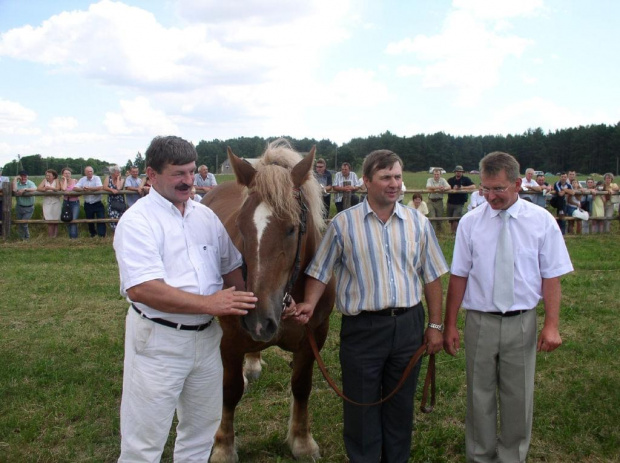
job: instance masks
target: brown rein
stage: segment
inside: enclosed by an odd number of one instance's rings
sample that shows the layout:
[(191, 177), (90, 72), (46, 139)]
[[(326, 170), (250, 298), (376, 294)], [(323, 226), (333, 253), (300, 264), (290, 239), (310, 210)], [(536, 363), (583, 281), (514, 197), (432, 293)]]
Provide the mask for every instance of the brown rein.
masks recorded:
[[(306, 332), (309, 342), (318, 365), (325, 379), (338, 396), (344, 400), (355, 405), (364, 406), (373, 406), (381, 404), (392, 398), (404, 384), (407, 378), (418, 361), (424, 356), (427, 346), (423, 344), (414, 354), (408, 364), (395, 388), (387, 396), (376, 402), (370, 403), (360, 403), (353, 400), (344, 395), (330, 376), (324, 363), (321, 356), (312, 331), (308, 324), (306, 324)], [(423, 389), (422, 399), (420, 410), (424, 413), (430, 413), (434, 408), (436, 402), (435, 395), (435, 377), (436, 373), (435, 368), (435, 354), (430, 354), (428, 366)], [(426, 405), (428, 398), (429, 386), (431, 393), (431, 402), (430, 407)]]

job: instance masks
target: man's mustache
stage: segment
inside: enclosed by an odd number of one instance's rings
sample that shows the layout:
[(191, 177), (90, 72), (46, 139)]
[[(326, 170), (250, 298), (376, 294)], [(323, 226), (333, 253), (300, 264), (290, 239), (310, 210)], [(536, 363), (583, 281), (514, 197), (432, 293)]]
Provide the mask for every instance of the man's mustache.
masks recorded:
[(175, 189), (183, 191), (186, 191), (191, 189), (192, 185), (184, 184), (180, 184), (176, 186)]

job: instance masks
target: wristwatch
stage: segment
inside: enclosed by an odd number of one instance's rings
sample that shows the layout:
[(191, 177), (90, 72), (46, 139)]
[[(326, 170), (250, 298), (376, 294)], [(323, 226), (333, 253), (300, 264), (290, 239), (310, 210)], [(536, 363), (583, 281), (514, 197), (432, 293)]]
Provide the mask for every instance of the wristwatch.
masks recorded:
[(441, 331), (439, 332), (443, 332), (444, 328), (444, 325), (442, 324), (428, 323), (428, 328), (432, 328)]

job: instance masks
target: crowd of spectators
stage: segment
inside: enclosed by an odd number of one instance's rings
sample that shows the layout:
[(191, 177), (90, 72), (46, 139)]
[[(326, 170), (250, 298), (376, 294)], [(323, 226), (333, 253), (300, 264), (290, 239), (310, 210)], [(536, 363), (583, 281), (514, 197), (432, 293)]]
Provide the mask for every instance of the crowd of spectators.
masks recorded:
[[(609, 233), (611, 223), (608, 219), (614, 217), (615, 205), (620, 201), (619, 190), (612, 173), (604, 174), (603, 180), (597, 182), (589, 176), (584, 185), (577, 180), (575, 171), (562, 172), (558, 181), (551, 185), (547, 183), (544, 174), (528, 167), (521, 181), (520, 197), (541, 207), (555, 209), (559, 226), (563, 234)], [(123, 176), (119, 166), (109, 166), (109, 173), (102, 182), (90, 165), (85, 168), (83, 177), (78, 180), (74, 179), (72, 170), (66, 166), (59, 175), (54, 169), (48, 169), (38, 187), (28, 179), (27, 171), (20, 171), (13, 181), (12, 189), (16, 197), (16, 219), (29, 220), (33, 215), (35, 198), (23, 193), (32, 191), (49, 192), (64, 192), (79, 191), (90, 194), (83, 194), (84, 216), (88, 219), (120, 218), (125, 211), (150, 191), (150, 179), (146, 176), (140, 176), (138, 167), (132, 166)], [(423, 215), (433, 218), (448, 217), (458, 219), (487, 201), (481, 185), (476, 186), (470, 178), (464, 175), (463, 166), (456, 165), (453, 176), (447, 179), (442, 177), (442, 169), (434, 168), (432, 177), (427, 179), (428, 203), (417, 192), (406, 205), (420, 211)], [(363, 179), (358, 178), (348, 162), (342, 163), (341, 170), (333, 175), (327, 168), (325, 159), (317, 159), (314, 174), (323, 188), (324, 218), (329, 218), (332, 192), (337, 213), (364, 200), (365, 192)], [(74, 221), (80, 217), (80, 196), (68, 194), (64, 196), (44, 195), (42, 206), (44, 220), (59, 221), (62, 209), (67, 209), (68, 233), (70, 239), (78, 238), (78, 226)], [(200, 202), (205, 195), (217, 185), (217, 181), (206, 165), (200, 165), (194, 177), (191, 199)], [(107, 226), (105, 222), (88, 223), (89, 236), (106, 237)], [(30, 237), (28, 224), (19, 224), (18, 233), (21, 239), (26, 240)], [(48, 223), (48, 237), (58, 236), (58, 223)], [(432, 221), (436, 234), (442, 230), (442, 221)], [(451, 232), (456, 233), (459, 220), (450, 220)], [(11, 181), (8, 177), (3, 176), (0, 167), (0, 183)], [(107, 191), (107, 205), (103, 202), (102, 191)], [(402, 204), (405, 188), (403, 182), (403, 191), (398, 199)], [(2, 196), (0, 196), (0, 220), (2, 220)], [(116, 222), (109, 222), (110, 229), (115, 230)], [(577, 220), (565, 220), (572, 216)]]

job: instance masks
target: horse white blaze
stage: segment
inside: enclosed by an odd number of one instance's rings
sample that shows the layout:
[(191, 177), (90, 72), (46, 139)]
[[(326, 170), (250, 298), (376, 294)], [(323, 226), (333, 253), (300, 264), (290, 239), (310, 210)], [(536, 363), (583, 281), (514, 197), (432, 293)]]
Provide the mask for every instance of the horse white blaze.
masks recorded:
[[(256, 251), (257, 261), (256, 273), (260, 275), (260, 248), (263, 235), (270, 221), (272, 214), (272, 209), (263, 202), (255, 209), (253, 220), (257, 231), (256, 241), (257, 243), (257, 247)], [(263, 325), (259, 322), (256, 327), (256, 334), (259, 335)]]

